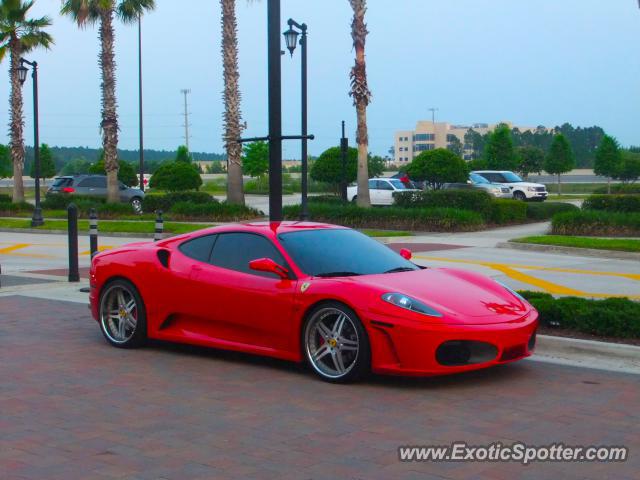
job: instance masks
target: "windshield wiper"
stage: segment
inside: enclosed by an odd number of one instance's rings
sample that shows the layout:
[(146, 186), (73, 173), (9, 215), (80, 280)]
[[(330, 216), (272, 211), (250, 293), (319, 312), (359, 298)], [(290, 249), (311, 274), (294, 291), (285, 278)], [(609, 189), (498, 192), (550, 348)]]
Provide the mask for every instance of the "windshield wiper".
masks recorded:
[(321, 277), (333, 277), (352, 276), (357, 276), (361, 275), (360, 273), (349, 271), (336, 271), (334, 272), (325, 272), (317, 274), (314, 276)]
[(416, 269), (412, 267), (395, 267), (397, 268), (393, 268), (386, 271), (383, 273), (392, 273), (410, 271), (415, 271)]

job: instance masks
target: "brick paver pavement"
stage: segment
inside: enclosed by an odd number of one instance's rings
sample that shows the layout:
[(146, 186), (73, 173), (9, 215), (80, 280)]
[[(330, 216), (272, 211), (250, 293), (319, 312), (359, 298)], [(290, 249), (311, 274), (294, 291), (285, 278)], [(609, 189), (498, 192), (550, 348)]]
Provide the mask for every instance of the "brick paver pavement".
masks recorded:
[[(158, 344), (139, 350), (118, 350), (107, 345), (84, 305), (15, 296), (0, 298), (0, 479), (14, 479), (212, 479), (216, 478), (455, 479), (637, 479), (640, 466), (640, 383), (638, 376), (559, 366), (528, 361), (481, 372), (444, 378), (412, 379), (376, 377), (363, 384), (341, 386), (322, 383), (304, 369), (288, 363), (211, 350)], [(532, 444), (611, 444), (628, 446), (632, 453), (627, 463), (607, 464), (552, 463), (528, 465), (488, 463), (398, 463), (396, 448), (408, 444), (443, 444), (460, 440), (473, 444), (525, 442)]]

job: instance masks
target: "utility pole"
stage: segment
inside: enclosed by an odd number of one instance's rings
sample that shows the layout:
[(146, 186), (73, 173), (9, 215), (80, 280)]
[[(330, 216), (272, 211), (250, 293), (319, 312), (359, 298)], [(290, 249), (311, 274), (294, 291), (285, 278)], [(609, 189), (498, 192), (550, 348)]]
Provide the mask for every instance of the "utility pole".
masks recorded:
[(435, 127), (435, 112), (439, 110), (440, 109), (436, 108), (433, 107), (428, 109), (432, 114), (432, 122)]
[(184, 96), (184, 116), (185, 138), (185, 145), (188, 151), (189, 149), (189, 122), (188, 101), (187, 96), (191, 93), (191, 89), (182, 89), (181, 92)]
[(143, 128), (143, 96), (142, 73), (142, 38), (141, 15), (139, 15), (138, 18), (138, 66), (139, 80), (138, 84), (139, 92), (139, 188), (144, 191), (145, 187), (144, 182), (144, 151)]

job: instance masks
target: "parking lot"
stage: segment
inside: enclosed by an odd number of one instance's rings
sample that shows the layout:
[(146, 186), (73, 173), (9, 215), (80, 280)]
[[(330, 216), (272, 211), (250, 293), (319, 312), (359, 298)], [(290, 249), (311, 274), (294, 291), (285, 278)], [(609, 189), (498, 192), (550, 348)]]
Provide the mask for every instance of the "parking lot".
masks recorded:
[[(156, 344), (140, 350), (121, 350), (108, 347), (84, 304), (11, 296), (0, 299), (0, 375), (2, 379), (0, 401), (0, 462), (3, 479), (77, 479), (345, 478), (496, 479), (500, 478), (565, 479), (636, 478), (640, 463), (634, 452), (640, 445), (638, 434), (640, 391), (636, 376), (529, 361), (454, 377), (423, 379), (375, 377), (362, 384), (341, 386), (323, 383), (299, 365), (213, 350)], [(440, 445), (461, 440), (474, 444), (525, 442), (540, 445), (552, 440), (570, 445), (605, 444), (628, 446), (633, 454), (625, 464), (548, 463), (528, 465), (484, 462), (400, 463), (396, 449), (402, 445)]]

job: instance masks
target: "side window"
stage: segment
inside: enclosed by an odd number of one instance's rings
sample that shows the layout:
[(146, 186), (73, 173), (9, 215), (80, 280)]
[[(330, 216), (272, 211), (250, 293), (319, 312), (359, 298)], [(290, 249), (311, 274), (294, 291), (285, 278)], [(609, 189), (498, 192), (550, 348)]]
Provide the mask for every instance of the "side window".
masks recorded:
[(394, 190), (392, 185), (390, 185), (387, 181), (381, 180), (379, 181), (378, 182), (378, 188), (382, 190)]
[(210, 263), (217, 266), (241, 272), (272, 278), (279, 278), (276, 274), (251, 270), (248, 265), (250, 261), (261, 258), (270, 258), (280, 265), (286, 265), (285, 260), (270, 241), (261, 235), (246, 233), (226, 233), (219, 234), (214, 246)]
[(378, 187), (377, 183), (379, 183), (375, 180), (370, 180), (369, 179), (368, 184), (369, 189), (377, 189)]
[(106, 188), (106, 177), (89, 177), (79, 182), (78, 187), (97, 188)]
[(482, 176), (491, 182), (500, 182), (502, 181), (498, 174), (492, 173), (483, 173)]
[(186, 241), (179, 246), (179, 250), (186, 256), (199, 261), (208, 263), (210, 259), (211, 254), (217, 235), (206, 235), (190, 240)]

